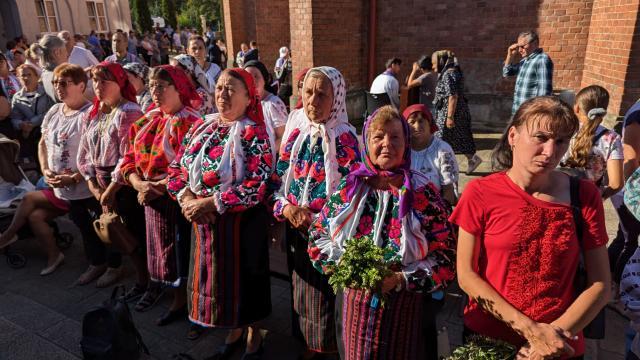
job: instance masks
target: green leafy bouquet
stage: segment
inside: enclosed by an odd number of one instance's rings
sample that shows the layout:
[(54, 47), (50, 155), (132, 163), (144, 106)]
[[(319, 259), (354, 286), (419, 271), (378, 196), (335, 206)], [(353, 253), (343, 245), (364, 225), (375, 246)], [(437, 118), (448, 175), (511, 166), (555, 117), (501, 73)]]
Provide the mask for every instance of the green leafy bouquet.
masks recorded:
[(376, 246), (370, 238), (366, 237), (354, 238), (347, 241), (345, 246), (345, 250), (340, 260), (337, 264), (332, 266), (329, 282), (335, 292), (348, 288), (354, 289), (367, 290), (374, 292), (379, 292), (384, 278), (392, 273), (385, 261), (385, 255), (391, 250), (386, 250)]
[(477, 335), (471, 336), (466, 344), (455, 349), (451, 355), (445, 360), (508, 360), (515, 359), (518, 350), (512, 345), (503, 341)]

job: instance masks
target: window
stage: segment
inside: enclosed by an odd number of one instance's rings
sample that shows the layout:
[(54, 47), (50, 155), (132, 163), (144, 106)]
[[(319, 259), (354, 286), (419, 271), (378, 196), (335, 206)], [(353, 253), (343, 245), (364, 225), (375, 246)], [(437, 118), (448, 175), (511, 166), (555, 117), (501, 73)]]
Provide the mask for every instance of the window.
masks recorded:
[(56, 14), (54, 0), (34, 0), (35, 2), (37, 16), (39, 24), (40, 32), (46, 33), (47, 32), (58, 32), (59, 30), (58, 20)]
[(98, 1), (88, 1), (86, 2), (90, 25), (91, 29), (99, 32), (108, 31), (108, 27), (105, 8), (104, 1), (96, 0)]

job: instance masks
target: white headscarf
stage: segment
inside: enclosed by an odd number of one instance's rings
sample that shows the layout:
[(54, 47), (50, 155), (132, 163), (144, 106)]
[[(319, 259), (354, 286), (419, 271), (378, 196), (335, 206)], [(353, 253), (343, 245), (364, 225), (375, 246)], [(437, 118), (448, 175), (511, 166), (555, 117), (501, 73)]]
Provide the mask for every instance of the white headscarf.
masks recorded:
[[(333, 90), (333, 102), (329, 119), (323, 124), (315, 123), (309, 120), (304, 110), (292, 112), (285, 132), (287, 136), (293, 129), (291, 125), (301, 130), (292, 147), (289, 168), (284, 176), (283, 187), (284, 197), (287, 197), (293, 176), (293, 171), (300, 150), (305, 139), (309, 136), (311, 147), (315, 144), (318, 138), (322, 138), (322, 147), (324, 156), (326, 195), (330, 196), (336, 189), (342, 177), (338, 170), (338, 163), (336, 159), (336, 139), (345, 132), (351, 132), (355, 135), (355, 128), (349, 124), (346, 109), (346, 88), (343, 76), (338, 70), (332, 67), (324, 66), (310, 69), (305, 77), (304, 83), (315, 72), (321, 72), (330, 80)], [(310, 179), (306, 177), (303, 193), (299, 201), (299, 206), (306, 206), (314, 199), (309, 199), (309, 189), (307, 185)]]
[(181, 54), (174, 57), (174, 59), (187, 69), (190, 75), (194, 76), (197, 81), (196, 87), (199, 86), (203, 88), (208, 93), (212, 94), (214, 91), (215, 84), (210, 84), (206, 74), (195, 58), (192, 55)]

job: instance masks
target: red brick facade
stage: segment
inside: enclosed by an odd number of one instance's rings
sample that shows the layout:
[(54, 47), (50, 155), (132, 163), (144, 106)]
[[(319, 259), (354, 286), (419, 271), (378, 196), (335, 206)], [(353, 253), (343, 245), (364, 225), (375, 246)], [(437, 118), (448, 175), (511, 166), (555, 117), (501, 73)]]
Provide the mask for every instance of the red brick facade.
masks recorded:
[[(640, 95), (640, 66), (637, 21), (640, 0), (466, 0), (434, 2), (419, 0), (377, 0), (375, 36), (376, 44), (374, 74), (383, 71), (385, 60), (396, 55), (404, 60), (402, 79), (409, 74), (411, 63), (423, 55), (444, 48), (455, 51), (465, 74), (466, 86), (472, 103), (493, 102), (492, 106), (484, 111), (479, 110), (479, 116), (504, 117), (513, 91), (514, 80), (501, 78), (501, 69), (507, 47), (515, 41), (518, 33), (531, 28), (539, 32), (541, 46), (554, 61), (554, 88), (576, 90), (590, 84), (601, 84), (611, 92), (610, 113), (624, 112)], [(313, 65), (331, 65), (340, 69), (346, 77), (349, 88), (368, 87), (369, 17), (371, 0), (278, 0), (274, 1), (240, 0), (225, 0), (225, 19), (228, 39), (234, 38), (230, 48), (237, 52), (239, 41), (248, 41), (247, 35), (253, 27), (261, 48), (261, 56), (270, 68), (277, 55), (277, 48), (290, 41), (294, 62), (294, 71)], [(233, 11), (243, 12), (254, 18), (233, 24)]]

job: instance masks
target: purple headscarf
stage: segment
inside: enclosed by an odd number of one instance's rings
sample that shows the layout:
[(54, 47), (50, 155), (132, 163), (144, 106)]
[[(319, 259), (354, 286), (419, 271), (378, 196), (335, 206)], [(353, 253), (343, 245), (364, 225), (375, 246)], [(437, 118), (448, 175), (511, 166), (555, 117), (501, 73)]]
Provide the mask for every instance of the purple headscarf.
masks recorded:
[(380, 109), (378, 109), (368, 117), (364, 125), (362, 133), (362, 138), (364, 146), (364, 150), (362, 153), (362, 162), (355, 167), (346, 178), (347, 186), (347, 195), (348, 199), (352, 199), (358, 184), (368, 177), (381, 177), (386, 178), (398, 175), (403, 175), (403, 184), (399, 191), (400, 195), (400, 202), (399, 217), (401, 218), (408, 213), (413, 201), (413, 191), (411, 181), (411, 160), (410, 131), (408, 123), (400, 114), (400, 121), (402, 125), (405, 139), (405, 147), (403, 157), (403, 162), (398, 168), (391, 170), (382, 170), (372, 163), (368, 153), (367, 133), (372, 122), (378, 113)]

